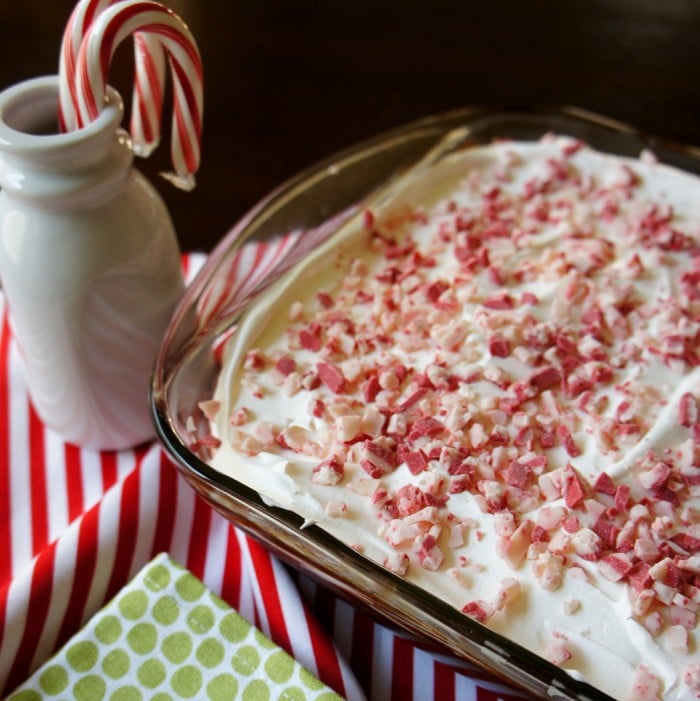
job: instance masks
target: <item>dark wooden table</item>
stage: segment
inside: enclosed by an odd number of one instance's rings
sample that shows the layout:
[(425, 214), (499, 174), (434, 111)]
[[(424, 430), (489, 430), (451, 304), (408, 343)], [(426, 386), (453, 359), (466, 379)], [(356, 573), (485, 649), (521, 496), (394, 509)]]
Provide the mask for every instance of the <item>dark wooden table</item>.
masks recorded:
[[(169, 5), (187, 20), (200, 45), (206, 73), (203, 162), (195, 192), (181, 193), (154, 175), (169, 165), (167, 138), (153, 157), (138, 164), (155, 181), (171, 210), (184, 249), (207, 250), (263, 195), (299, 170), (351, 143), (418, 117), (466, 105), (487, 104), (521, 107), (545, 104), (571, 104), (613, 117), (665, 138), (700, 144), (700, 2), (696, 0), (484, 0), (480, 2), (436, 0), (361, 0), (317, 2), (301, 0), (170, 0)], [(26, 78), (56, 72), (60, 37), (73, 5), (72, 0), (1, 0), (0, 5), (0, 88)], [(126, 42), (115, 55), (110, 80), (127, 99), (131, 89), (131, 47)]]

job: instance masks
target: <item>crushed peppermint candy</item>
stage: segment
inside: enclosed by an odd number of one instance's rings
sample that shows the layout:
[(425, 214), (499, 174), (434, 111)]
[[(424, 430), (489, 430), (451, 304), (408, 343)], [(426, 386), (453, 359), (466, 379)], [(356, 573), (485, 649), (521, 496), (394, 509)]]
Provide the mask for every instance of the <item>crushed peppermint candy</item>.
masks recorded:
[[(568, 581), (577, 582), (578, 594), (560, 599), (559, 609), (572, 620), (584, 618), (588, 610), (580, 589), (592, 582), (624, 587), (634, 619), (670, 654), (687, 657), (681, 675), (688, 688), (700, 695), (700, 671), (693, 661), (700, 606), (700, 224), (681, 217), (630, 163), (618, 163), (599, 173), (579, 165), (587, 150), (578, 141), (550, 139), (546, 158), (537, 169), (503, 143), (505, 157), (497, 161), (498, 183), (475, 168), (464, 173), (458, 189), (428, 211), (418, 205), (363, 213), (359, 246), (345, 249), (331, 264), (336, 280), (292, 299), (277, 344), (247, 352), (241, 374), (247, 402), (231, 407), (227, 436), (234, 450), (248, 456), (265, 451), (309, 467), (313, 486), (328, 492), (324, 516), (348, 521), (349, 507), (340, 490), (347, 490), (373, 513), (371, 528), (389, 547), (383, 566), (409, 579), (414, 571), (443, 572), (465, 592), (458, 608), (483, 624), (507, 618), (523, 594), (520, 572), (528, 570), (537, 588), (527, 596), (553, 596)], [(491, 546), (513, 575), (493, 584), (491, 598), (470, 597), (469, 588), (489, 571), (463, 554), (492, 532)], [(663, 690), (655, 672), (641, 662), (630, 682), (628, 699), (656, 698)], [(576, 669), (579, 648), (561, 634), (538, 652), (555, 664)], [(303, 395), (304, 418), (289, 413), (282, 422), (262, 414), (268, 404)], [(647, 153), (645, 167), (657, 167)]]

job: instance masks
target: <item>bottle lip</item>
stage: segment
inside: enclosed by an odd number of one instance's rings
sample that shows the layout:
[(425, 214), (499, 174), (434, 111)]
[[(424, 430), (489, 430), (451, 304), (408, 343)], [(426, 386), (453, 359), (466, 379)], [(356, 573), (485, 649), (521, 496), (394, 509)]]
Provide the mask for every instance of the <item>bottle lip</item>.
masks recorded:
[[(0, 150), (16, 153), (29, 152), (42, 152), (47, 154), (53, 150), (66, 148), (83, 143), (105, 132), (112, 134), (119, 126), (122, 120), (124, 109), (122, 98), (114, 88), (107, 86), (107, 98), (105, 107), (94, 121), (79, 129), (63, 133), (58, 131), (59, 89), (59, 76), (51, 75), (31, 79), (15, 84), (0, 92)], [(47, 130), (44, 134), (41, 130)]]

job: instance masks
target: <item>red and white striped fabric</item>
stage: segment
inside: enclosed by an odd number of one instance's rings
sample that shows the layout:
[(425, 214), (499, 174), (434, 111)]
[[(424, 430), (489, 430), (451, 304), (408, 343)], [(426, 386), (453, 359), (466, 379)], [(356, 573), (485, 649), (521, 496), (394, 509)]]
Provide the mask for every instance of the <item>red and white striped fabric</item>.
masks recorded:
[[(130, 451), (98, 453), (67, 444), (41, 424), (32, 407), (23, 380), (18, 348), (12, 337), (8, 311), (0, 295), (0, 695), (5, 696), (68, 639), (157, 553), (166, 551), (331, 687), (347, 698), (391, 701), (471, 699), (507, 701), (526, 698), (456, 660), (427, 651), (414, 641), (380, 625), (303, 576), (291, 572), (257, 543), (209, 508), (186, 483), (155, 442)], [(186, 260), (189, 275), (201, 262), (201, 256)]]

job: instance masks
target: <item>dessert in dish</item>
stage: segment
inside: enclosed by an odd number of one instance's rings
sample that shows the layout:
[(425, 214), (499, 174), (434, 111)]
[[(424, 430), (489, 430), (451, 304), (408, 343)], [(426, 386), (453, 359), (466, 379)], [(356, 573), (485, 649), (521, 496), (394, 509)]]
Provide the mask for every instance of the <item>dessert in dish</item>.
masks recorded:
[(239, 322), (227, 343), (214, 399), (203, 404), (217, 438), (211, 465), (258, 491), (266, 501), (295, 512), (396, 573), (617, 699), (691, 699), (700, 697), (697, 618), (700, 607), (700, 355), (700, 180), (656, 162), (649, 153), (636, 160), (601, 154), (568, 137), (548, 136), (537, 142), (502, 141), (454, 152), (390, 199), (345, 226), (262, 294)]

